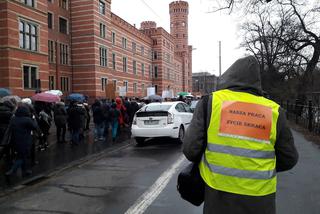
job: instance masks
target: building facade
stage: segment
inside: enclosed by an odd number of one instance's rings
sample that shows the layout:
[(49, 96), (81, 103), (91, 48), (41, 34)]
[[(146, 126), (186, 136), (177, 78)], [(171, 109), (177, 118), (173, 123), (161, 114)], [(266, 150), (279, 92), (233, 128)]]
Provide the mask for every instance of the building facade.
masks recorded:
[(66, 95), (72, 92), (82, 93), (92, 98), (105, 97), (106, 84), (113, 84), (116, 90), (121, 86), (126, 87), (126, 96), (146, 96), (147, 87), (156, 87), (156, 93), (160, 95), (165, 90), (173, 90), (174, 93), (192, 90), (192, 46), (188, 46), (188, 3), (184, 1), (176, 1), (169, 4), (170, 22), (170, 33), (152, 21), (146, 21), (141, 23), (140, 29), (133, 26), (115, 14), (111, 12), (111, 0), (0, 0), (0, 87), (10, 88), (14, 94), (24, 97), (33, 95), (37, 89), (44, 91), (52, 89), (59, 89)]
[(199, 73), (193, 73), (192, 76), (192, 90), (193, 94), (198, 95), (203, 95), (208, 94), (216, 90), (217, 85), (218, 81), (218, 77), (207, 72), (201, 72)]

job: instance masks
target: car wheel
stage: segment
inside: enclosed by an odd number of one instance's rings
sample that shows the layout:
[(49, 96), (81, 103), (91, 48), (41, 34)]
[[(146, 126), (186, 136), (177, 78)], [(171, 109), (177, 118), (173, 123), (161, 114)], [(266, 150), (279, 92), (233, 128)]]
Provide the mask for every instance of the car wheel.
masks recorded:
[(185, 134), (185, 132), (183, 126), (180, 126), (178, 138), (178, 142), (181, 143), (183, 143), (184, 138)]
[(135, 139), (137, 143), (138, 146), (140, 146), (144, 144), (146, 138), (140, 137), (136, 137)]

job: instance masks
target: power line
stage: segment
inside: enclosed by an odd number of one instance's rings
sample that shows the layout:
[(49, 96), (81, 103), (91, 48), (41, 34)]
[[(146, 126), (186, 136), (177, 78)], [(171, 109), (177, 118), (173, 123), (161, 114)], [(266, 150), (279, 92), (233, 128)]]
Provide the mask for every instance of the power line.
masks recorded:
[(154, 9), (153, 11), (153, 8), (147, 4), (144, 0), (141, 0), (142, 3), (148, 8), (149, 8), (150, 11), (155, 15), (162, 21), (162, 19), (155, 11)]

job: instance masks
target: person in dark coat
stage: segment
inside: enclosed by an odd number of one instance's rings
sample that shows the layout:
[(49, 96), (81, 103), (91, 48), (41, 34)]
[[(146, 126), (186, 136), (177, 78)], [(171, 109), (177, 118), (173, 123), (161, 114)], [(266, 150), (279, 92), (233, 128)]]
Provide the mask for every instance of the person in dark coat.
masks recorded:
[(80, 141), (80, 130), (82, 127), (82, 118), (84, 117), (85, 111), (82, 107), (78, 106), (76, 101), (72, 101), (70, 104), (70, 106), (67, 111), (68, 115), (68, 122), (72, 137), (71, 143), (73, 144), (71, 145), (78, 145)]
[(54, 120), (56, 127), (57, 142), (60, 143), (65, 143), (65, 141), (67, 118), (68, 116), (65, 108), (65, 104), (62, 102), (57, 102), (54, 109)]
[(39, 145), (40, 145), (39, 149), (42, 150), (46, 149), (49, 145), (48, 136), (49, 136), (49, 132), (51, 125), (51, 123), (52, 119), (50, 115), (45, 112), (45, 110), (41, 110), (43, 111), (40, 111), (38, 119), (38, 123), (42, 133), (39, 139)]
[[(275, 214), (276, 210), (275, 201), (276, 193), (260, 196), (251, 196), (238, 194), (217, 190), (210, 187), (206, 184), (205, 188), (204, 211), (205, 214), (213, 213), (218, 214), (227, 214), (231, 213), (240, 214)], [(244, 92), (258, 96), (262, 96), (262, 91), (259, 65), (257, 61), (254, 57), (250, 56), (237, 60), (221, 77), (218, 84), (218, 90), (227, 89), (237, 92)], [(203, 139), (209, 126), (211, 118), (213, 93), (209, 97), (207, 105), (207, 123), (204, 127), (203, 99), (200, 100), (196, 107), (193, 118), (184, 138), (183, 151), (188, 160), (197, 163), (201, 160), (202, 156), (207, 144), (207, 139)], [(294, 142), (291, 131), (286, 121), (285, 111), (280, 106), (279, 111), (279, 115), (276, 126), (276, 139), (274, 148), (276, 157), (276, 172), (280, 172), (289, 170), (295, 166), (298, 160), (298, 154)]]
[(108, 139), (106, 138), (108, 138), (110, 123), (111, 122), (110, 115), (110, 109), (111, 111), (110, 103), (108, 103), (107, 101), (102, 104), (102, 108), (104, 120), (104, 134), (103, 132), (104, 138)]
[(132, 113), (131, 105), (130, 101), (126, 96), (123, 102), (123, 106), (124, 106), (126, 110), (126, 114), (124, 114), (124, 123), (128, 125), (129, 125), (130, 121), (130, 117)]
[(96, 100), (94, 104), (92, 106), (93, 121), (95, 126), (95, 141), (100, 140), (104, 140), (104, 117), (102, 105), (100, 101), (98, 100)]
[(85, 102), (84, 105), (86, 112), (86, 123), (85, 130), (87, 130), (85, 131), (90, 130), (90, 120), (91, 122), (90, 108), (89, 104)]
[(131, 104), (131, 111), (130, 120), (130, 124), (132, 124), (133, 120), (135, 114), (140, 108), (136, 100), (132, 100), (130, 104)]
[(117, 108), (117, 107), (116, 103), (112, 103), (110, 111), (110, 119), (112, 131), (112, 140), (114, 143), (116, 139), (119, 126), (119, 122), (121, 113), (120, 112)]
[[(15, 106), (15, 104), (9, 101), (4, 101), (6, 102), (0, 103), (0, 143), (2, 143), (3, 138), (9, 125), (11, 118), (14, 114)], [(12, 150), (11, 145), (0, 145), (0, 161), (4, 155), (5, 158), (4, 158), (7, 168), (6, 170), (9, 170), (12, 157)]]
[(9, 101), (4, 101), (6, 102), (0, 103), (0, 143), (6, 130), (9, 124), (9, 122), (11, 118), (14, 113), (13, 110), (14, 112), (15, 107), (13, 103)]
[[(39, 162), (36, 159), (36, 145), (37, 141), (41, 138), (41, 136), (36, 135), (41, 133), (38, 133), (32, 132), (32, 139), (33, 137), (31, 148), (30, 154), (31, 164), (33, 166), (37, 164)], [(36, 112), (34, 106), (32, 104), (32, 100), (29, 98), (24, 98), (19, 105), (25, 105), (29, 110), (31, 114), (31, 118), (35, 120), (36, 122), (38, 121)]]
[(29, 169), (27, 160), (30, 153), (31, 146), (32, 142), (32, 138), (31, 131), (38, 131), (39, 129), (37, 125), (36, 121), (31, 118), (31, 114), (27, 106), (22, 105), (17, 108), (15, 113), (15, 117), (13, 117), (11, 123), (10, 123), (12, 130), (11, 144), (12, 144), (14, 148), (17, 153), (17, 159), (14, 163), (11, 169), (4, 174), (7, 176), (11, 175), (16, 172), (19, 167), (21, 167), (23, 175), (30, 174), (32, 173)]

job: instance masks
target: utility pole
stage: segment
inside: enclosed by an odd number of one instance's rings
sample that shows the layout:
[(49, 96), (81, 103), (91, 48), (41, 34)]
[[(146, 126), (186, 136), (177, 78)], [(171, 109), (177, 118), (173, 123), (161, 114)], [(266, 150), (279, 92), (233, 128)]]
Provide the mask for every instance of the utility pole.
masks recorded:
[(219, 41), (219, 78), (221, 75), (221, 41)]

